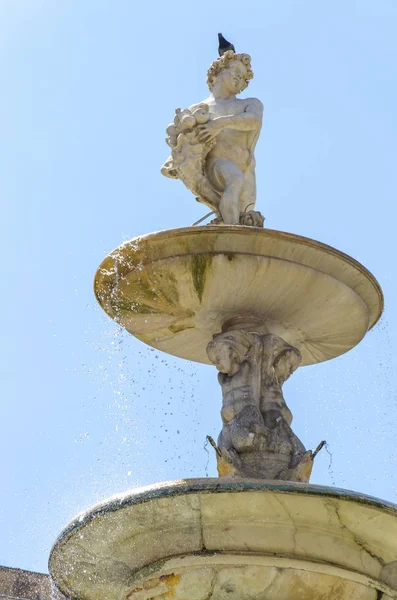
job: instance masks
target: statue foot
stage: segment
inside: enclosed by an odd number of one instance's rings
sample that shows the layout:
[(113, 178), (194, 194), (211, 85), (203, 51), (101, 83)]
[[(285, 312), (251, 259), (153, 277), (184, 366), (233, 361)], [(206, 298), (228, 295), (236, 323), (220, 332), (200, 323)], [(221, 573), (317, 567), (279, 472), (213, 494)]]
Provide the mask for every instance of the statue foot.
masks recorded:
[[(240, 213), (239, 224), (240, 225), (255, 227), (259, 227), (263, 228), (265, 219), (263, 215), (258, 211), (252, 211), (254, 210)], [(223, 225), (224, 223), (222, 217), (218, 216), (212, 220), (207, 224), (211, 225)]]
[(209, 222), (208, 225), (222, 225), (224, 224), (223, 220), (221, 216), (218, 216)]

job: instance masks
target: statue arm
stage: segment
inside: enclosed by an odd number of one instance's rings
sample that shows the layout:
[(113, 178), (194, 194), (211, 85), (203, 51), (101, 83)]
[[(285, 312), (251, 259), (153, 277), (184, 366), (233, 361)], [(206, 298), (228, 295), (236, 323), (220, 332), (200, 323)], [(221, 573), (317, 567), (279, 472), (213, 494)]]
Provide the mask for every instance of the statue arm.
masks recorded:
[(245, 112), (236, 115), (216, 117), (205, 124), (197, 126), (200, 141), (204, 143), (208, 142), (215, 138), (223, 129), (233, 129), (241, 131), (255, 131), (259, 132), (262, 123), (263, 107), (262, 103), (256, 99), (251, 99), (247, 101)]
[(244, 113), (230, 116), (223, 116), (215, 118), (214, 121), (222, 129), (228, 128), (229, 129), (234, 129), (242, 131), (248, 131), (260, 128), (262, 123), (263, 109), (262, 103), (256, 99), (250, 99)]

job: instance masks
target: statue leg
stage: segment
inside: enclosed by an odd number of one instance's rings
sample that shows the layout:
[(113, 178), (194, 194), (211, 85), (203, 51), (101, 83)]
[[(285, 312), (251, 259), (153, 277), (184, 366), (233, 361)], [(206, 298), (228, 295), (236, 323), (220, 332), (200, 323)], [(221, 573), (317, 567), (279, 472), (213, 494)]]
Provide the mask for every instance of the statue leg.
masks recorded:
[(249, 168), (244, 175), (244, 185), (240, 197), (240, 212), (242, 213), (254, 210), (256, 201), (256, 183), (255, 172), (254, 168)]
[(238, 224), (240, 215), (240, 196), (243, 189), (245, 180), (244, 175), (240, 168), (231, 162), (220, 158), (213, 158), (208, 161), (207, 170), (208, 177), (213, 187), (221, 192), (221, 197), (219, 203), (219, 211), (225, 224)]

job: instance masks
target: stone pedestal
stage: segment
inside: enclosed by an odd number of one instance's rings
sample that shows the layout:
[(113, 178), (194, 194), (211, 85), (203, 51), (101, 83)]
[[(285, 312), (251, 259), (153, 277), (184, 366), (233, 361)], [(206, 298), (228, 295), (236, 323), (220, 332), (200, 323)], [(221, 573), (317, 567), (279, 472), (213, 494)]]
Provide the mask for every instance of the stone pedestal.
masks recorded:
[(83, 513), (64, 530), (53, 548), (50, 559), (50, 573), (63, 593), (75, 600), (156, 600), (172, 598), (179, 600), (387, 600), (397, 599), (397, 506), (354, 492), (314, 485), (245, 480), (192, 479), (152, 486), (117, 496)]

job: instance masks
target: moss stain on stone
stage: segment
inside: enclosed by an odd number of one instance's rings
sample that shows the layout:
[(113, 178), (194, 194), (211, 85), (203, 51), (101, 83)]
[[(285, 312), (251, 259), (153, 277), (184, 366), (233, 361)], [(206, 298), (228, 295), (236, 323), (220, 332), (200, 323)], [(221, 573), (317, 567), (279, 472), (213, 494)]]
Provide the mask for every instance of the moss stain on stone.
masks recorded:
[(175, 334), (186, 330), (195, 328), (195, 325), (180, 324), (180, 325), (175, 324), (170, 326), (169, 325), (169, 330), (173, 333)]
[(191, 267), (193, 282), (197, 295), (201, 303), (203, 295), (204, 290), (207, 271), (210, 266), (212, 262), (212, 255), (206, 254), (201, 254), (197, 255), (193, 255), (191, 258)]
[(176, 278), (172, 272), (168, 271), (159, 271), (158, 273), (154, 273), (142, 275), (136, 280), (129, 283), (126, 291), (115, 298), (114, 306), (115, 310), (129, 311), (139, 314), (175, 314), (178, 310), (177, 306), (179, 297)]
[(127, 313), (127, 314), (131, 312), (141, 314), (158, 314), (159, 311), (152, 307), (144, 304), (126, 300), (117, 300), (114, 306), (115, 313), (123, 312)]
[[(169, 304), (173, 305), (177, 305), (179, 300), (179, 296), (176, 277), (171, 271), (163, 271), (158, 274), (161, 281), (161, 288), (158, 288), (160, 292), (168, 302)], [(152, 278), (153, 281), (153, 275)]]

